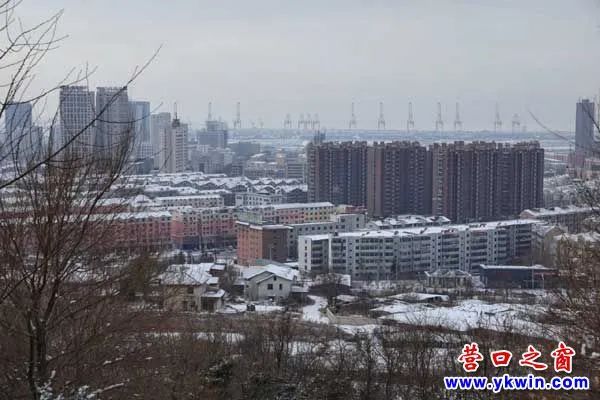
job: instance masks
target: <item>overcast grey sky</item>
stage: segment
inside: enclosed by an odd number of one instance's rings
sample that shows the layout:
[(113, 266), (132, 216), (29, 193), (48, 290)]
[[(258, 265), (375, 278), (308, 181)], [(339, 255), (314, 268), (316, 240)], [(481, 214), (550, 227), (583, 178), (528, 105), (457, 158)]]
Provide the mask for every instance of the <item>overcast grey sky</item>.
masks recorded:
[(161, 1), (135, 0), (25, 0), (19, 12), (27, 23), (60, 9), (65, 10), (59, 31), (70, 36), (46, 61), (37, 83), (42, 87), (58, 80), (70, 66), (94, 65), (99, 67), (91, 82), (92, 86), (117, 85), (125, 81), (136, 64), (143, 63), (161, 43), (164, 47), (151, 67), (130, 89), (130, 98), (150, 101), (168, 112), (177, 100), (181, 118), (199, 125), (205, 118), (208, 100), (213, 102), (213, 113), (231, 122), (237, 101), (241, 102), (243, 124), (261, 117), (269, 127), (280, 127), (288, 111), (295, 120), (300, 112), (319, 113), (322, 126), (346, 128), (352, 100), (355, 104), (359, 128), (375, 128), (379, 101), (384, 101), (388, 127), (404, 129), (408, 102), (413, 101), (417, 129), (433, 129), (437, 102), (442, 101), (447, 127), (452, 125), (455, 101), (460, 101), (465, 129), (491, 129), (496, 101), (506, 128), (513, 113), (518, 112), (533, 131), (536, 125), (525, 115), (528, 107), (553, 128), (573, 130), (576, 99), (596, 94), (600, 86), (600, 8), (596, 0), (392, 0), (388, 1), (318, 0), (287, 1), (279, 0), (181, 0)]

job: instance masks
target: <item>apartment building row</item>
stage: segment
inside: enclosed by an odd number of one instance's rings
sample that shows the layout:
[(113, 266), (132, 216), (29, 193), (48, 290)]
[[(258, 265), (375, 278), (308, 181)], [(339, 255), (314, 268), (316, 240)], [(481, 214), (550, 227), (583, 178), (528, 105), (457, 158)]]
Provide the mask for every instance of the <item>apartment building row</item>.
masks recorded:
[(460, 142), (437, 144), (426, 147), (416, 142), (401, 142), (383, 143), (351, 142), (337, 143), (327, 142), (323, 143), (312, 143), (307, 146), (307, 169), (308, 201), (329, 201), (335, 204), (349, 204), (367, 207), (370, 217), (386, 217), (405, 213), (445, 216), (457, 223), (517, 217), (524, 209), (543, 206), (544, 151), (537, 142), (526, 142), (514, 144), (504, 144), (492, 142)]
[(570, 233), (579, 233), (586, 230), (586, 221), (598, 214), (590, 207), (584, 207), (569, 205), (570, 206), (560, 207), (538, 208), (524, 210), (521, 214), (521, 218), (534, 219), (542, 221), (552, 225), (557, 225), (565, 228)]
[(540, 222), (533, 220), (508, 220), (504, 221), (457, 225), (421, 227), (394, 230), (360, 231), (342, 233), (300, 236), (298, 240), (298, 264), (301, 271), (308, 273), (320, 273), (331, 272), (349, 274), (355, 279), (363, 280), (395, 279), (428, 271), (457, 269), (467, 271), (480, 264), (500, 265), (517, 262), (528, 262), (531, 256), (532, 234), (532, 226)]
[(331, 203), (298, 203), (267, 206), (245, 207), (208, 207), (176, 206), (171, 208), (119, 213), (115, 217), (105, 218), (107, 222), (114, 223), (115, 237), (120, 248), (143, 249), (150, 251), (159, 251), (174, 248), (187, 250), (213, 248), (221, 248), (229, 246), (235, 246), (237, 242), (237, 229), (236, 222), (244, 212), (249, 212), (261, 224), (266, 221), (278, 221), (282, 224), (311, 223), (330, 220), (336, 209)]

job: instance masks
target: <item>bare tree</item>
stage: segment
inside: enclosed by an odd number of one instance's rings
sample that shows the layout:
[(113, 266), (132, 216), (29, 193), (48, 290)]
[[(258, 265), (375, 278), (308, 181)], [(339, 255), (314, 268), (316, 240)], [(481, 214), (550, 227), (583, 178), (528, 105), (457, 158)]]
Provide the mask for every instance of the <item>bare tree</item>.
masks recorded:
[[(58, 108), (54, 111), (47, 109), (48, 99), (64, 86), (75, 85), (88, 85), (88, 80), (95, 70), (86, 67), (79, 69), (73, 68), (66, 72), (61, 80), (52, 84), (44, 83), (44, 89), (35, 92), (32, 88), (41, 64), (48, 54), (59, 47), (66, 37), (57, 35), (57, 31), (63, 11), (59, 11), (48, 18), (30, 26), (25, 26), (17, 13), (22, 0), (0, 0), (0, 77), (0, 117), (5, 119), (5, 130), (0, 129), (0, 166), (10, 165), (9, 172), (3, 171), (0, 180), (0, 189), (8, 187), (51, 161), (55, 161), (76, 143), (80, 142), (84, 134), (101, 120), (103, 114), (141, 74), (155, 58), (159, 50), (140, 67), (136, 67), (119, 91), (113, 95), (105, 105), (95, 110), (94, 115), (82, 128), (75, 132), (71, 132), (68, 138), (58, 136), (61, 115)], [(22, 113), (12, 111), (17, 107), (23, 105), (31, 107), (28, 112)], [(44, 114), (48, 114), (48, 121), (44, 121)], [(38, 114), (33, 113), (32, 109), (37, 109)]]
[[(152, 279), (149, 273), (141, 274), (139, 263), (149, 263), (148, 259), (135, 258), (135, 251), (119, 252), (125, 232), (120, 221), (128, 216), (115, 211), (107, 211), (101, 206), (116, 182), (120, 181), (130, 165), (134, 139), (134, 120), (109, 121), (105, 114), (128, 88), (124, 84), (101, 109), (97, 109), (84, 128), (66, 138), (57, 137), (60, 104), (46, 130), (46, 143), (28, 143), (32, 132), (18, 121), (8, 120), (8, 124), (18, 122), (2, 136), (0, 163), (10, 166), (10, 175), (4, 174), (0, 188), (0, 338), (1, 353), (0, 380), (0, 398), (39, 398), (53, 388), (60, 393), (75, 394), (84, 386), (115, 389), (124, 384), (122, 375), (115, 375), (115, 365), (129, 359), (137, 349), (130, 341), (135, 331), (134, 321), (143, 314), (133, 310), (124, 293), (140, 289), (139, 281)], [(50, 89), (29, 97), (28, 91), (39, 63), (63, 39), (55, 35), (61, 12), (30, 28), (24, 27), (15, 15), (20, 1), (0, 1), (0, 36), (0, 69), (8, 80), (1, 83), (0, 117), (15, 105), (25, 102), (39, 106), (63, 84), (86, 83), (90, 71), (77, 74), (68, 73), (66, 79)], [(110, 146), (83, 148), (77, 144), (80, 136), (99, 121), (108, 124), (120, 124), (117, 135), (111, 138)], [(134, 71), (127, 83), (133, 82), (154, 57), (148, 63)]]

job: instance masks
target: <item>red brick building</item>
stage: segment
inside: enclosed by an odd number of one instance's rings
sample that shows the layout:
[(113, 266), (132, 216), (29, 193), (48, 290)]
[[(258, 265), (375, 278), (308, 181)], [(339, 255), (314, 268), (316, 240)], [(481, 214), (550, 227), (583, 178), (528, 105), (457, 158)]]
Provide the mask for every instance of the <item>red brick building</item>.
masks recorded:
[(243, 265), (250, 265), (258, 259), (266, 259), (281, 262), (285, 262), (288, 254), (287, 238), (289, 227), (282, 225), (254, 224), (237, 221), (237, 263)]

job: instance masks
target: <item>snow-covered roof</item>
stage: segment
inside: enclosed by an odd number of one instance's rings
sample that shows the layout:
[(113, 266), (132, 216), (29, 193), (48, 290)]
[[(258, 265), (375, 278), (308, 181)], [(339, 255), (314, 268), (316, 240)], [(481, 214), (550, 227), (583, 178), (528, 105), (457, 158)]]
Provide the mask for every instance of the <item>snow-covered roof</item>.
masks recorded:
[(582, 232), (584, 233), (572, 234), (563, 234), (557, 237), (558, 240), (575, 241), (582, 241), (591, 243), (600, 241), (600, 234), (595, 232)]
[(450, 296), (439, 294), (420, 293), (412, 292), (409, 293), (400, 294), (389, 297), (404, 300), (425, 301), (438, 299), (442, 301), (448, 301)]
[(222, 289), (220, 289), (216, 291), (208, 291), (202, 294), (201, 297), (210, 298), (222, 298), (225, 294), (226, 292)]
[(444, 277), (449, 278), (470, 277), (471, 276), (468, 272), (457, 269), (453, 269), (449, 270), (438, 270), (431, 272), (425, 272), (425, 274), (429, 277), (435, 277), (440, 278)]
[(327, 207), (333, 207), (333, 204), (329, 202), (316, 202), (312, 203), (289, 203), (279, 204), (269, 205), (275, 209), (279, 209), (300, 208), (304, 208)]
[(447, 224), (451, 222), (449, 219), (443, 216), (433, 216), (411, 215), (398, 215), (400, 216), (386, 218), (382, 220), (371, 221), (371, 224), (378, 226), (401, 226), (421, 224)]
[(397, 236), (404, 237), (409, 237), (428, 234), (445, 234), (469, 231), (485, 231), (494, 230), (498, 228), (520, 225), (526, 225), (539, 224), (540, 221), (532, 219), (518, 219), (512, 220), (453, 225), (434, 226), (407, 228), (403, 228), (388, 230), (377, 230), (359, 231), (343, 232), (335, 234), (306, 235), (305, 237), (311, 240), (323, 240), (331, 237), (350, 238), (361, 238), (365, 237), (378, 238), (389, 238)]
[(137, 212), (129, 212), (113, 214), (115, 219), (126, 220), (132, 219), (155, 218), (170, 218), (172, 214), (168, 211), (141, 211)]
[(479, 266), (479, 268), (485, 270), (533, 270), (531, 271), (540, 270), (550, 270), (550, 269), (542, 265), (537, 264), (535, 265), (529, 266), (507, 265), (485, 265), (483, 264)]
[(214, 264), (212, 263), (201, 263), (197, 264), (174, 264), (169, 266), (159, 277), (162, 284), (171, 285), (193, 285), (214, 284), (218, 284), (218, 278), (211, 276), (210, 271)]
[(555, 216), (576, 213), (587, 213), (593, 210), (589, 207), (581, 207), (573, 205), (567, 205), (569, 206), (561, 207), (542, 208), (528, 209), (523, 211), (522, 214), (533, 218), (537, 218), (549, 216)]
[(249, 267), (242, 270), (242, 274), (245, 280), (249, 280), (264, 273), (268, 273), (276, 276), (283, 279), (289, 280), (293, 280), (297, 278), (299, 274), (297, 270), (287, 267), (271, 264), (261, 267)]

